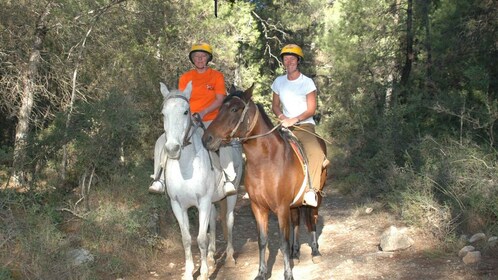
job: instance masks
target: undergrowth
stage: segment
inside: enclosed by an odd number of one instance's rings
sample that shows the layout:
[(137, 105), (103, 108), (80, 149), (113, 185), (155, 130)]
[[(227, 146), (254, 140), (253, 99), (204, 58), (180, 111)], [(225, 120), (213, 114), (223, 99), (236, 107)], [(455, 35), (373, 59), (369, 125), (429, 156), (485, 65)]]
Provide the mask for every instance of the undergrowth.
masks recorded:
[(370, 160), (360, 161), (354, 154), (341, 160), (350, 160), (349, 164), (339, 162), (336, 166), (344, 165), (348, 172), (338, 173), (344, 177), (338, 179), (336, 185), (341, 191), (365, 198), (374, 198), (384, 202), (390, 209), (401, 216), (407, 224), (417, 226), (425, 229), (443, 242), (452, 243), (460, 234), (471, 235), (478, 232), (482, 232), (489, 236), (498, 234), (498, 177), (497, 152), (490, 148), (477, 146), (471, 143), (461, 143), (450, 140), (437, 140), (427, 136), (419, 142), (410, 146), (405, 152), (402, 166), (397, 165), (394, 159), (390, 160), (385, 151), (389, 146), (379, 150)]
[[(130, 274), (133, 270), (147, 268), (148, 264), (157, 262), (158, 251), (163, 250), (165, 246), (162, 241), (166, 238), (178, 239), (174, 220), (169, 212), (170, 205), (164, 196), (152, 196), (147, 193), (147, 179), (143, 170), (136, 170), (137, 176), (122, 174), (93, 185), (87, 197), (90, 207), (89, 212), (81, 199), (80, 193), (77, 188), (72, 193), (65, 193), (60, 190), (38, 192), (34, 190), (22, 194), (11, 190), (0, 190), (0, 265), (0, 279), (114, 279)], [(93, 262), (75, 265), (68, 254), (73, 249), (84, 249), (90, 252), (94, 258)], [(173, 225), (169, 228), (158, 229), (159, 219), (169, 219), (162, 224)]]

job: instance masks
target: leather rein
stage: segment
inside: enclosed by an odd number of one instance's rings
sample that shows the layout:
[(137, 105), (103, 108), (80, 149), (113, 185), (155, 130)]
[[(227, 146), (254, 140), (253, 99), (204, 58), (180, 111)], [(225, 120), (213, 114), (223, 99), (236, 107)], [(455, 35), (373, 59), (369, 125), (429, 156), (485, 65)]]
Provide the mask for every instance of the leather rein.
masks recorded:
[(236, 141), (242, 142), (253, 139), (266, 136), (270, 134), (279, 127), (282, 125), (280, 124), (274, 127), (269, 131), (265, 133), (256, 135), (248, 136), (252, 131), (256, 125), (259, 118), (259, 113), (260, 115), (259, 108), (253, 103), (255, 107), (255, 113), (250, 124), (249, 123), (249, 118), (247, 121), (248, 125), (248, 129), (246, 133), (245, 132), (245, 137), (233, 137), (245, 119), (251, 104), (251, 102), (246, 102), (241, 98), (237, 96), (232, 97), (237, 98), (244, 104), (244, 108), (242, 113), (236, 125), (230, 134), (228, 139), (223, 139), (229, 141), (235, 140)]

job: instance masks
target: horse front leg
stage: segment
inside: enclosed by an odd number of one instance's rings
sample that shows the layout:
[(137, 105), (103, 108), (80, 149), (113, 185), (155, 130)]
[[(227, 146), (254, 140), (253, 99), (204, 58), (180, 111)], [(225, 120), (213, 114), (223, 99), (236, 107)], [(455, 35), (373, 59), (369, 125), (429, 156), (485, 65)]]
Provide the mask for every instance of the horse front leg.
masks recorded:
[(290, 209), (287, 207), (282, 207), (277, 213), (280, 232), (281, 241), (281, 245), (280, 249), (283, 256), (284, 264), (284, 280), (293, 280), (292, 268), (290, 261), (290, 248), (289, 250), (290, 228), (289, 221)]
[(300, 255), (300, 242), (299, 238), (300, 220), (300, 209), (302, 208), (293, 208), (290, 210), (291, 214), (291, 220), (293, 231), (293, 233), (292, 238), (290, 243), (291, 249), (291, 258), (293, 261), (294, 265), (299, 264), (300, 260), (299, 261)]
[(185, 256), (185, 267), (184, 280), (193, 280), (193, 276), (194, 266), (191, 249), (191, 237), (189, 229), (189, 220), (188, 216), (187, 209), (183, 209), (178, 201), (171, 200), (171, 206), (174, 214), (179, 224), (181, 232)]
[(269, 210), (261, 207), (256, 206), (251, 202), (251, 207), (256, 220), (258, 235), (259, 259), (259, 267), (257, 277), (253, 280), (265, 280), (267, 273), (266, 250), (267, 245), (268, 241), (268, 220)]
[(207, 234), (208, 227), (212, 213), (212, 205), (210, 197), (209, 199), (204, 199), (200, 204), (198, 208), (199, 212), (199, 230), (197, 238), (198, 245), (200, 253), (201, 263), (199, 280), (208, 280), (209, 268), (207, 258), (208, 241)]
[(216, 218), (217, 214), (216, 207), (212, 204), (209, 220), (209, 241), (207, 259), (210, 270), (212, 268), (214, 269), (215, 264), (216, 242)]

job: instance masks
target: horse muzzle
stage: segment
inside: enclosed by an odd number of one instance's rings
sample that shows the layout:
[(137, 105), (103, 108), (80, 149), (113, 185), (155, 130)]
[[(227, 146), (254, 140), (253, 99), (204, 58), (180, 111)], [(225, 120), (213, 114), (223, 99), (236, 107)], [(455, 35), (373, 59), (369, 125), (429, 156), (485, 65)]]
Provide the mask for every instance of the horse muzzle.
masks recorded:
[(179, 159), (181, 154), (181, 145), (176, 144), (172, 145), (165, 144), (165, 150), (168, 157), (168, 158), (175, 159)]
[(218, 150), (221, 145), (222, 141), (220, 138), (217, 138), (207, 131), (206, 130), (202, 138), (202, 142), (206, 149), (211, 151), (215, 151)]

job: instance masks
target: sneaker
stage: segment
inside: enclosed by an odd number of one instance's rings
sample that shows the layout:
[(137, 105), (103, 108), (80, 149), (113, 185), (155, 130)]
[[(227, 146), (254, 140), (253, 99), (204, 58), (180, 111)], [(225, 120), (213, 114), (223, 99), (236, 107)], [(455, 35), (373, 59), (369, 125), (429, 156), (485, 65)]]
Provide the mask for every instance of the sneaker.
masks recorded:
[(164, 181), (162, 180), (155, 180), (151, 185), (148, 190), (149, 190), (149, 193), (159, 194), (163, 194), (165, 192), (165, 188)]
[(228, 181), (226, 181), (224, 185), (224, 191), (225, 195), (232, 195), (237, 193), (237, 191), (235, 187), (232, 182)]
[(304, 194), (303, 205), (307, 205), (309, 206), (316, 207), (318, 203), (317, 202), (317, 196), (316, 194), (312, 189)]

